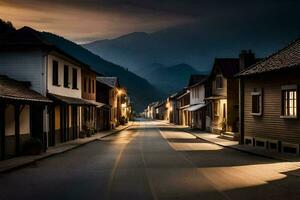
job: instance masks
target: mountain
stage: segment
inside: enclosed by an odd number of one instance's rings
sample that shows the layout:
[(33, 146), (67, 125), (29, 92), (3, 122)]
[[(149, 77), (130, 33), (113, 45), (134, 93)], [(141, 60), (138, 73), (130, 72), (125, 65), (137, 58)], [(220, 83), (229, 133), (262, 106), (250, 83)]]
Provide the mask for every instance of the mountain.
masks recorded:
[(274, 20), (271, 15), (262, 19), (257, 24), (257, 19), (251, 17), (242, 20), (233, 18), (232, 20), (213, 19), (208, 22), (205, 20), (179, 26), (164, 29), (156, 32), (150, 33), (136, 32), (113, 39), (96, 41), (83, 46), (98, 55), (115, 63), (124, 65), (137, 74), (143, 77), (148, 73), (148, 67), (153, 63), (162, 63), (168, 66), (180, 63), (186, 63), (197, 68), (195, 70), (204, 71), (209, 71), (212, 66), (215, 57), (236, 57), (242, 49), (251, 49), (255, 52), (257, 57), (263, 57), (277, 50), (291, 41), (300, 36), (300, 25), (297, 21), (298, 18), (291, 18), (289, 24), (282, 18)]
[(16, 30), (12, 24), (12, 23), (8, 21), (9, 22), (3, 21), (1, 18), (0, 21), (0, 35), (5, 34), (12, 32)]
[(133, 73), (122, 67), (105, 60), (89, 51), (81, 46), (74, 43), (64, 38), (57, 35), (51, 33), (43, 32), (43, 37), (44, 37), (53, 44), (64, 51), (68, 52), (72, 56), (89, 65), (93, 69), (103, 75), (108, 76), (115, 76), (119, 77), (120, 82), (121, 86), (125, 86), (127, 89), (130, 97), (133, 102), (134, 109), (139, 112), (142, 111), (147, 104), (161, 97), (163, 94), (153, 87), (149, 82)]
[(170, 95), (171, 94), (181, 89), (186, 86), (190, 77), (190, 75), (195, 74), (206, 74), (209, 72), (200, 72), (195, 69), (191, 66), (187, 64), (181, 64), (170, 66), (166, 66), (157, 63), (153, 65), (158, 67), (154, 69), (154, 70), (146, 74), (145, 77), (148, 81), (156, 87), (158, 88), (165, 93)]

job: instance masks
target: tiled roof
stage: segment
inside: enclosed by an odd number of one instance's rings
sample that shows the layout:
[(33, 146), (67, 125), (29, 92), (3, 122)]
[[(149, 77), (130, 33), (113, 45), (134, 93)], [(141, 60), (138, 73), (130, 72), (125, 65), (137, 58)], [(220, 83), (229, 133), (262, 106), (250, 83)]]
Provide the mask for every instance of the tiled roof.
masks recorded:
[(117, 77), (97, 77), (97, 81), (98, 81), (106, 85), (107, 85), (112, 88), (117, 87), (119, 87), (119, 82)]
[(188, 86), (191, 87), (192, 87), (199, 84), (200, 83), (202, 83), (205, 79), (206, 81), (207, 76), (206, 75), (194, 74), (190, 76), (189, 82)]
[[(44, 32), (40, 32), (34, 29), (25, 26), (25, 27), (19, 29), (15, 31), (0, 38), (0, 47), (5, 48), (10, 47), (8, 48), (31, 47), (41, 47), (47, 50), (54, 50), (70, 58), (75, 61), (81, 65), (81, 67), (89, 68), (89, 70), (99, 75), (101, 75), (91, 69), (91, 63), (87, 62), (86, 57), (92, 56), (93, 58), (97, 56), (83, 48), (83, 47), (63, 38), (50, 33)], [(78, 49), (82, 50), (88, 54), (82, 55), (74, 51), (74, 49)], [(65, 45), (66, 42), (69, 46)]]
[(50, 98), (54, 100), (63, 102), (67, 104), (74, 105), (94, 105), (94, 104), (86, 100), (78, 98), (69, 97), (53, 94), (48, 94), (49, 98)]
[(7, 76), (0, 75), (0, 98), (16, 100), (27, 101), (40, 102), (47, 103), (51, 103), (52, 101), (43, 96), (37, 92), (34, 91), (28, 88), (25, 83), (20, 82), (7, 77)]
[(300, 67), (300, 38), (299, 38), (286, 47), (273, 54), (247, 69), (238, 74), (238, 76), (245, 76), (258, 74), (286, 69), (294, 68), (296, 67)]

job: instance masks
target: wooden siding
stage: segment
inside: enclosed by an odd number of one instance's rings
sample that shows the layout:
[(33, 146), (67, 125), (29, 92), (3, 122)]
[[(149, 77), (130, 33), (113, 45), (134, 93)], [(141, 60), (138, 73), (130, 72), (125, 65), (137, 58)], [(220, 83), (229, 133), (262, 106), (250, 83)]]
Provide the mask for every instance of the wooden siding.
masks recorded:
[[(269, 74), (262, 77), (258, 77), (245, 80), (245, 91), (244, 95), (245, 99), (244, 112), (244, 126), (245, 136), (256, 137), (278, 140), (286, 142), (295, 143), (300, 144), (300, 131), (299, 108), (299, 91), (298, 94), (298, 119), (286, 119), (280, 118), (281, 112), (281, 86), (284, 85), (296, 84), (300, 85), (300, 80), (299, 73), (283, 73), (279, 74)], [(251, 94), (254, 88), (263, 89), (263, 105), (262, 103), (263, 111), (262, 116), (255, 116), (251, 115), (252, 105)]]
[(204, 103), (205, 93), (204, 83), (203, 85), (199, 85), (195, 87), (191, 88), (190, 97), (190, 104), (192, 105), (202, 103)]
[(212, 82), (212, 96), (226, 96), (227, 94), (227, 79), (223, 76), (220, 74), (217, 74), (222, 76), (223, 85), (222, 83), (222, 88), (216, 88), (216, 77), (217, 75), (214, 76)]
[[(82, 79), (81, 77), (82, 83), (82, 97), (83, 99), (92, 100), (96, 101), (96, 74), (90, 71), (86, 70), (82, 70)], [(86, 79), (86, 91), (84, 87), (85, 86), (84, 82)], [(92, 88), (89, 88), (90, 87)]]
[(239, 111), (239, 88), (238, 90), (239, 83), (237, 79), (228, 79), (227, 82), (227, 110), (226, 108), (227, 116), (227, 131), (237, 132), (238, 130)]

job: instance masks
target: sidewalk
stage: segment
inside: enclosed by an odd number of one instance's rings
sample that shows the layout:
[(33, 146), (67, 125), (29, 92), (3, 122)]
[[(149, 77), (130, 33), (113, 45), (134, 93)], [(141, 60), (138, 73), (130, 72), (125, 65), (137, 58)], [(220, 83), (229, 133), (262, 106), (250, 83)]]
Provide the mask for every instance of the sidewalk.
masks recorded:
[(183, 129), (189, 133), (197, 137), (198, 138), (217, 145), (224, 147), (229, 148), (254, 155), (260, 156), (272, 159), (280, 160), (290, 162), (299, 162), (299, 163), (294, 163), (300, 166), (300, 156), (284, 153), (273, 152), (262, 148), (255, 148), (250, 146), (244, 145), (240, 145), (237, 141), (233, 141), (225, 139), (221, 139), (219, 135), (201, 131), (197, 130), (192, 130), (188, 128)]
[(26, 156), (22, 156), (0, 161), (0, 173), (12, 171), (12, 170), (20, 168), (46, 158), (59, 154), (66, 152), (79, 147), (81, 146), (108, 136), (119, 132), (126, 129), (134, 124), (132, 123), (134, 122), (129, 122), (129, 124), (124, 126), (119, 126), (116, 128), (112, 130), (101, 132), (98, 133), (90, 137), (88, 137), (71, 141), (65, 143), (59, 144), (53, 147), (49, 147), (46, 152), (41, 154), (42, 155)]

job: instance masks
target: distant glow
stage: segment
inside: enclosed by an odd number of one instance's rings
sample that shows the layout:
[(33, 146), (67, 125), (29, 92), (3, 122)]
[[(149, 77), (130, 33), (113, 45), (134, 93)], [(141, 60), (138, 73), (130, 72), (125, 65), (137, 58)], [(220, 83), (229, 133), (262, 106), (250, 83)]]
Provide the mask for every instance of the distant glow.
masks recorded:
[(166, 27), (183, 24), (191, 21), (193, 19), (183, 16), (150, 12), (141, 12), (137, 14), (132, 14), (129, 12), (121, 11), (117, 9), (110, 9), (100, 5), (97, 9), (82, 7), (75, 4), (58, 4), (54, 2), (33, 0), (27, 1), (20, 1), (0, 1), (0, 18), (6, 21), (11, 21), (18, 28), (25, 26), (29, 26), (41, 31), (46, 31), (58, 34), (79, 43), (85, 43), (100, 39), (108, 39), (117, 37), (129, 33), (138, 31), (151, 32), (159, 30)]

